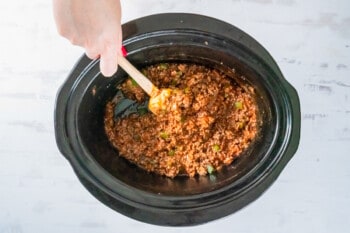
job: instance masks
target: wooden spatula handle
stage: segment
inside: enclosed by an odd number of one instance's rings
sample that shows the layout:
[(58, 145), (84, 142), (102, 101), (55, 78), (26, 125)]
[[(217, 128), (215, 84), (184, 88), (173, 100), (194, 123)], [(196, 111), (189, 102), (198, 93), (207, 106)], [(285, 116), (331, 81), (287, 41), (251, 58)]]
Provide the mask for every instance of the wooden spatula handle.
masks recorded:
[(133, 78), (144, 91), (150, 96), (154, 86), (150, 80), (146, 77), (129, 62), (126, 58), (121, 55), (118, 55), (118, 65)]

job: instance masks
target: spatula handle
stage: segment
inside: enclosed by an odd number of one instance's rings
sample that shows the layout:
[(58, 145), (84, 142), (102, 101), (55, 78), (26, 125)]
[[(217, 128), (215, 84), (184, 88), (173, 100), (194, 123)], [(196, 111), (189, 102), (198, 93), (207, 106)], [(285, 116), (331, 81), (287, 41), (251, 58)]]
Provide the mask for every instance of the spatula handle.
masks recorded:
[(129, 62), (126, 58), (119, 54), (118, 55), (118, 65), (135, 80), (142, 89), (150, 96), (154, 86), (150, 80), (146, 77)]

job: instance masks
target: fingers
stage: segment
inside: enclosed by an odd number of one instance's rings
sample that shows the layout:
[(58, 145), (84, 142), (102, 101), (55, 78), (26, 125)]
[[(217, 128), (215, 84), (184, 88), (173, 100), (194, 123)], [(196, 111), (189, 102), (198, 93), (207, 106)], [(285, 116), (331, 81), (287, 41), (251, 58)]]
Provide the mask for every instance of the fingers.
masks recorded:
[(117, 71), (117, 53), (119, 52), (121, 45), (121, 6), (119, 0), (98, 1), (94, 0), (77, 0), (71, 1), (53, 0), (53, 8), (56, 25), (59, 33), (73, 44), (85, 48), (87, 56), (92, 59), (101, 58), (100, 66), (102, 74), (106, 76), (111, 76)]
[(117, 39), (117, 51), (121, 52), (122, 44), (123, 37), (122, 34), (121, 26), (119, 26), (120, 28)]
[(100, 70), (103, 75), (107, 77), (111, 77), (117, 71), (118, 65), (117, 61), (118, 53), (120, 53), (122, 41), (122, 37), (120, 32), (115, 39), (108, 39), (105, 37), (100, 37), (97, 43), (86, 43), (84, 47), (86, 48), (86, 55), (91, 59), (95, 59), (100, 58)]
[(111, 77), (117, 70), (118, 66), (117, 61), (117, 54), (118, 52), (117, 43), (107, 43), (103, 52), (101, 55), (100, 60), (100, 69), (102, 74), (107, 77)]
[(90, 48), (86, 48), (86, 51), (85, 52), (87, 56), (88, 57), (93, 60), (99, 58), (100, 56), (100, 52), (96, 49)]

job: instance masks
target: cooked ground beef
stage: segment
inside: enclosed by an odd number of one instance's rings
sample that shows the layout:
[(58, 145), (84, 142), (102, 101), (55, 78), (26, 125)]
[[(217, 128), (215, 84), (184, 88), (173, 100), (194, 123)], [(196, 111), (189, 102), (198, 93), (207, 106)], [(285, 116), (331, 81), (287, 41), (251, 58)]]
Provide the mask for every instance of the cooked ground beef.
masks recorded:
[[(127, 116), (115, 118), (114, 114), (116, 105), (118, 100), (111, 101), (106, 105), (105, 122), (105, 130), (108, 137), (113, 146), (118, 149), (120, 155), (147, 171), (156, 173), (170, 177), (174, 177), (178, 175), (187, 175), (193, 178), (196, 174), (204, 175), (221, 169), (224, 165), (228, 165), (244, 151), (255, 137), (257, 133), (257, 108), (254, 98), (254, 89), (247, 85), (239, 85), (230, 78), (217, 70), (194, 64), (188, 64), (167, 63), (149, 66), (142, 71), (158, 88), (171, 88), (176, 90), (170, 101), (176, 105), (175, 112), (168, 108), (160, 115), (156, 115), (150, 112), (140, 114), (134, 113)], [(118, 87), (128, 98), (136, 100), (140, 103), (147, 101), (148, 95), (130, 78)]]

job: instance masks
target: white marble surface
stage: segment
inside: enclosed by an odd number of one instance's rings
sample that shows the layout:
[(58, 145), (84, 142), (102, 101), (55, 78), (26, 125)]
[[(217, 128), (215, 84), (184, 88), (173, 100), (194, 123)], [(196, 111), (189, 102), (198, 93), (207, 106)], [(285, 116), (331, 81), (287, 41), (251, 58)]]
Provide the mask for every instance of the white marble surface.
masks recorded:
[(302, 126), (300, 147), (294, 157), (271, 188), (256, 201), (234, 215), (196, 227), (177, 228), (159, 227), (141, 223), (121, 215), (102, 205), (83, 188), (68, 163), (59, 152), (55, 144), (53, 122), (53, 114), (56, 91), (65, 79), (73, 65), (84, 51), (80, 48), (74, 47), (56, 33), (49, 0), (0, 1), (0, 193), (0, 233), (45, 232), (178, 232), (235, 232), (239, 233), (308, 232), (349, 232), (350, 212), (350, 0), (325, 1), (311, 0), (195, 0), (123, 0), (123, 22), (153, 13), (170, 12), (188, 12), (209, 15), (236, 25), (260, 41), (271, 53), (278, 63), (287, 80), (298, 89), (301, 101)]

